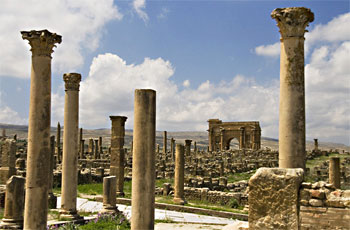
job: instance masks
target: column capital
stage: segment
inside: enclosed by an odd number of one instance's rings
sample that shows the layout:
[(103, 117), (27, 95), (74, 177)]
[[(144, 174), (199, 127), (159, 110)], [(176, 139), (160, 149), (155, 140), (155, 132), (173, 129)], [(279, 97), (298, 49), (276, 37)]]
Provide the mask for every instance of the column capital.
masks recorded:
[(281, 35), (281, 39), (292, 37), (304, 37), (304, 33), (308, 31), (304, 29), (308, 26), (308, 24), (314, 20), (314, 15), (310, 9), (302, 7), (291, 7), (289, 8), (278, 8), (272, 11), (271, 16), (274, 20), (275, 19), (280, 30), (279, 31)]
[(51, 58), (51, 53), (53, 53), (53, 48), (56, 47), (55, 43), (56, 43), (60, 44), (62, 40), (62, 36), (55, 34), (57, 33), (52, 33), (47, 30), (43, 30), (35, 31), (37, 30), (32, 30), (30, 31), (21, 31), (22, 37), (22, 39), (27, 40), (28, 40), (31, 47), (32, 55), (33, 56), (46, 56)]
[(79, 89), (81, 78), (81, 74), (77, 73), (66, 73), (63, 75), (63, 79), (65, 83), (65, 91), (79, 91)]
[(110, 120), (113, 121), (119, 121), (123, 123), (125, 123), (127, 119), (127, 117), (125, 116), (110, 116)]

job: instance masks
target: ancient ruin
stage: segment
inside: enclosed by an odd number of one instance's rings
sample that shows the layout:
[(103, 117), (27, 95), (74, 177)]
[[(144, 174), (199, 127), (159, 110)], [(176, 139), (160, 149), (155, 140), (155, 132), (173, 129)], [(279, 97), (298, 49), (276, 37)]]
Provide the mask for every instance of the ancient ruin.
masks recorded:
[(223, 122), (218, 119), (208, 119), (209, 127), (208, 131), (209, 145), (209, 151), (226, 150), (230, 149), (230, 143), (232, 139), (236, 138), (239, 142), (239, 149), (248, 149), (259, 150), (261, 146), (261, 129), (258, 121), (246, 122)]

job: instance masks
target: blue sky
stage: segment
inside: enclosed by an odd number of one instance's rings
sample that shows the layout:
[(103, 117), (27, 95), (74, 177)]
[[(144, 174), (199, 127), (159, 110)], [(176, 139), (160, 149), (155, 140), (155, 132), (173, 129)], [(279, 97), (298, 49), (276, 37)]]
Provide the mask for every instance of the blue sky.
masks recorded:
[(0, 9), (0, 40), (2, 44), (0, 62), (0, 123), (26, 124), (28, 118), (30, 77), (30, 56), (29, 45), (21, 39), (19, 31), (46, 28), (63, 36), (63, 42), (56, 47), (52, 63), (52, 125), (63, 120), (64, 91), (62, 75), (67, 72), (80, 72), (83, 78), (80, 95), (80, 125), (85, 128), (110, 127), (109, 115), (125, 115), (129, 117), (126, 127), (133, 128), (133, 89), (138, 88), (153, 88), (157, 90), (157, 129), (170, 131), (191, 130), (205, 131), (207, 127), (206, 119), (218, 118), (224, 121), (259, 120), (265, 136), (278, 138), (279, 69), (279, 32), (275, 22), (270, 16), (272, 10), (279, 7), (302, 6), (310, 8), (315, 13), (315, 21), (307, 28), (310, 32), (306, 34), (306, 95), (307, 139), (318, 138), (322, 141), (331, 141), (349, 144), (350, 128), (350, 71), (346, 63), (350, 58), (350, 24), (349, 1), (161, 1), (113, 1), (109, 0), (73, 1), (43, 0), (20, 2), (16, 0), (2, 0), (3, 5)]

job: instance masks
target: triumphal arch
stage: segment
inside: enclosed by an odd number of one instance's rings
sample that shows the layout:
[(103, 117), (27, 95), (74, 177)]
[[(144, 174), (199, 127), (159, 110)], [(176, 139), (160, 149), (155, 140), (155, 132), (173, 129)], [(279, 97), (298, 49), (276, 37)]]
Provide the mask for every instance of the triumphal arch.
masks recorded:
[(261, 145), (261, 129), (258, 121), (233, 122), (223, 122), (218, 119), (208, 119), (209, 127), (208, 131), (209, 141), (209, 151), (228, 150), (230, 147), (230, 143), (232, 139), (236, 138), (239, 142), (239, 149), (251, 149), (256, 150), (260, 149)]

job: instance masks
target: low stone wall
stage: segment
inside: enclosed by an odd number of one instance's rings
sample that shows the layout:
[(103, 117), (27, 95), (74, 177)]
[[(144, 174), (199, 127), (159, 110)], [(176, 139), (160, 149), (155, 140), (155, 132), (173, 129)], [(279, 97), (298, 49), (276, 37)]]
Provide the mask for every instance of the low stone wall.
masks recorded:
[(350, 190), (337, 190), (330, 184), (323, 182), (318, 182), (313, 184), (309, 183), (302, 183), (300, 191), (300, 211), (299, 215), (302, 230), (321, 230), (325, 229), (344, 230), (350, 230)]

